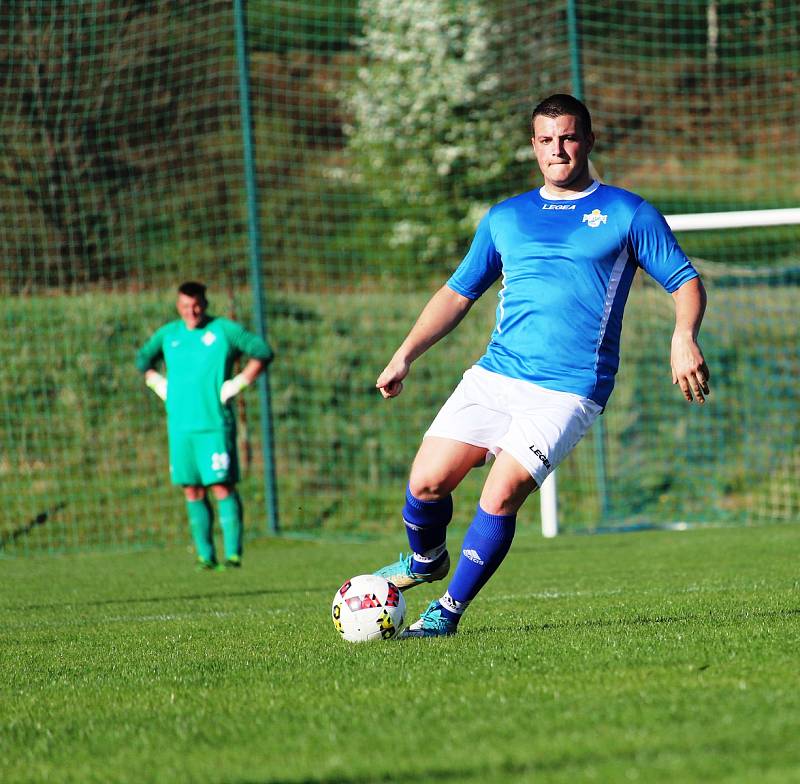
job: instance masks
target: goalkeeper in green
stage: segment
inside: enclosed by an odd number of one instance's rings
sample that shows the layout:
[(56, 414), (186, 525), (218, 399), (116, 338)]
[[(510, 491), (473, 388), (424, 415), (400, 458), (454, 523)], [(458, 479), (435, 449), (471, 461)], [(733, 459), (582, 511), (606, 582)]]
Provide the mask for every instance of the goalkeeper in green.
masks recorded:
[[(261, 373), (272, 358), (272, 352), (263, 339), (231, 320), (207, 314), (206, 286), (190, 280), (179, 286), (176, 306), (180, 318), (166, 324), (156, 331), (137, 353), (135, 367), (145, 375), (146, 385), (166, 403), (171, 482), (183, 487), (191, 531), (201, 569), (214, 569), (218, 566), (213, 537), (213, 514), (208, 493), (209, 487), (217, 501), (224, 544), (225, 565), (237, 567), (241, 565), (243, 529), (241, 500), (235, 488), (239, 478), (235, 415), (232, 399)], [(243, 354), (250, 359), (238, 375), (231, 377), (234, 361)], [(155, 369), (162, 359), (166, 367), (166, 378)]]

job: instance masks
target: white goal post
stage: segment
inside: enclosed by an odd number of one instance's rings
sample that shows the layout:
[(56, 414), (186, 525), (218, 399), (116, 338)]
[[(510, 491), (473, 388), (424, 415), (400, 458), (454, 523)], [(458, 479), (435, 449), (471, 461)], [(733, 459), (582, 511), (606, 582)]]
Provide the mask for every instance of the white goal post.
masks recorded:
[[(668, 224), (673, 231), (694, 231), (733, 228), (748, 228), (800, 224), (800, 208), (681, 214), (665, 216)], [(549, 538), (557, 536), (559, 530), (558, 513), (558, 500), (556, 470), (543, 481), (540, 492), (541, 527), (543, 536)]]

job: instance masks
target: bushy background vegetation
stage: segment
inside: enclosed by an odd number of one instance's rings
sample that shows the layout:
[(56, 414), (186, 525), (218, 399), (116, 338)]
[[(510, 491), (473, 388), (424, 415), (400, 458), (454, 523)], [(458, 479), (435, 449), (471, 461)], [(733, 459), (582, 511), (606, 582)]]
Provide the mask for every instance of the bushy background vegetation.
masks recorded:
[[(796, 473), (800, 463), (800, 424), (793, 414), (797, 406), (795, 288), (770, 279), (746, 291), (708, 277), (715, 309), (733, 313), (748, 309), (748, 320), (709, 319), (702, 340), (715, 369), (712, 400), (705, 408), (689, 408), (670, 382), (668, 361), (672, 302), (656, 286), (637, 286), (631, 296), (619, 383), (603, 420), (560, 471), (561, 521), (570, 528), (594, 528), (605, 519), (641, 524), (660, 522), (752, 522), (793, 518)], [(4, 453), (0, 462), (0, 485), (8, 528), (21, 524), (34, 513), (66, 500), (68, 506), (15, 546), (22, 548), (185, 542), (183, 511), (178, 492), (167, 486), (163, 406), (141, 383), (132, 364), (133, 349), (147, 337), (148, 327), (171, 318), (168, 296), (143, 293), (3, 300), (3, 329), (15, 347), (0, 381)], [(412, 312), (422, 307), (426, 294), (288, 294), (268, 309), (279, 355), (271, 374), (281, 518), (288, 531), (374, 533), (393, 528), (413, 450), (439, 404), (480, 352), (493, 318), (491, 299), (481, 300), (458, 331), (414, 367), (405, 393), (394, 402), (379, 401), (373, 380)], [(250, 391), (240, 399), (242, 453), (251, 455), (243, 482), (252, 536), (264, 531), (264, 504), (256, 396)], [(483, 474), (475, 471), (458, 495), (455, 526), (465, 525), (471, 517)], [(607, 489), (598, 485), (597, 449), (603, 449)], [(770, 378), (771, 396), (754, 394), (756, 379)], [(538, 523), (536, 503), (525, 507), (523, 522)], [(41, 325), (62, 331), (56, 342)], [(221, 298), (218, 312), (229, 310), (232, 303)], [(233, 303), (245, 312), (249, 303), (241, 298)], [(15, 492), (22, 480), (26, 493)]]
[[(533, 185), (527, 126), (531, 105), (546, 92), (571, 89), (564, 7), (544, 10), (513, 4), (410, 0), (307, 4), (254, 0), (248, 4), (251, 76), (265, 255), (264, 273), (273, 287), (283, 285), (300, 262), (306, 283), (384, 275), (440, 274), (458, 257), (487, 204)], [(247, 251), (237, 74), (231, 3), (218, 1), (161, 3), (142, 0), (108, 0), (75, 4), (13, 3), (0, 10), (0, 146), (0, 201), (6, 262), (0, 284), (8, 292), (91, 284), (151, 286), (191, 266), (199, 276), (215, 278), (220, 265), (244, 280)], [(791, 76), (797, 65), (798, 21), (789, 3), (755, 9), (741, 2), (717, 2), (716, 36), (709, 27), (708, 4), (687, 0), (655, 11), (650, 3), (579, 4), (585, 90), (600, 134), (594, 160), (603, 175), (650, 198), (666, 212), (794, 205), (798, 197), (796, 99)], [(773, 262), (788, 253), (798, 234), (785, 228), (765, 253), (740, 253), (736, 240), (716, 245), (718, 258), (753, 263)], [(657, 28), (674, 30), (667, 47)], [(759, 174), (769, 166), (768, 184)]]

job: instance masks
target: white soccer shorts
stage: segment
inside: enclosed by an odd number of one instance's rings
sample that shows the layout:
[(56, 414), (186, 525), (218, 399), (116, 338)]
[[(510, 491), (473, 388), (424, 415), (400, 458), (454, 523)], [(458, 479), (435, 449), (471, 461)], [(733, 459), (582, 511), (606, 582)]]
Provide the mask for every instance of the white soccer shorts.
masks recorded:
[(485, 448), (494, 456), (505, 450), (527, 469), (539, 486), (550, 472), (564, 459), (584, 436), (602, 410), (601, 406), (590, 399), (571, 393), (550, 390), (529, 382), (512, 378), (474, 366), (465, 372), (461, 381), (438, 413), (425, 435), (446, 438)]

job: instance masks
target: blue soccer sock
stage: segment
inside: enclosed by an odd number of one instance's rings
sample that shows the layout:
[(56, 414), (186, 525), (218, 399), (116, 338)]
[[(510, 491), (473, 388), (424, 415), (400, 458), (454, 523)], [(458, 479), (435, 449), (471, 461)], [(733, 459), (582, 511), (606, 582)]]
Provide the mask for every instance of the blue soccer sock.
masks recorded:
[(500, 565), (510, 548), (514, 536), (516, 524), (516, 514), (508, 515), (491, 515), (484, 511), (479, 505), (475, 516), (465, 536), (460, 557), (446, 594), (439, 600), (446, 615), (454, 619), (458, 618)]
[(196, 500), (186, 500), (190, 529), (198, 557), (207, 562), (215, 562), (216, 558), (212, 533), (213, 515), (211, 506), (207, 498)]
[(223, 535), (224, 548), (226, 560), (241, 557), (243, 548), (243, 510), (239, 493), (234, 491), (225, 498), (218, 500), (220, 523)]
[(448, 589), (444, 595), (437, 600), (438, 608), (445, 617), (457, 623), (460, 621), (461, 617), (469, 605), (470, 601), (465, 601), (461, 602), (453, 599)]
[(427, 501), (416, 498), (407, 487), (403, 515), (410, 547), (414, 555), (411, 568), (422, 573), (433, 571), (444, 558), (446, 551), (446, 530), (453, 513), (453, 504), (451, 494), (439, 500)]

